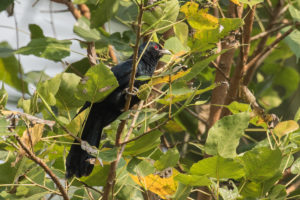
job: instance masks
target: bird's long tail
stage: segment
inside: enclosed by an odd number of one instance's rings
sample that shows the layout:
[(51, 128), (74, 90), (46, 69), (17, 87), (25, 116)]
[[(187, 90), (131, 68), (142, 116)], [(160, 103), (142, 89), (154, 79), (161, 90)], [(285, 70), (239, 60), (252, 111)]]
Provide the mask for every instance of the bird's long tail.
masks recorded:
[[(66, 160), (66, 178), (71, 178), (74, 174), (76, 177), (87, 176), (92, 172), (94, 165), (90, 163), (88, 159), (91, 158), (95, 158), (89, 154), (84, 150), (81, 147), (78, 141), (75, 140), (73, 145), (72, 143), (72, 145)], [(102, 130), (104, 126), (103, 127), (102, 118), (104, 117), (96, 113), (93, 113), (97, 110), (91, 108), (91, 112), (90, 112), (85, 124), (82, 134), (81, 138), (83, 141), (87, 141), (91, 146), (96, 146), (98, 149), (100, 141)]]

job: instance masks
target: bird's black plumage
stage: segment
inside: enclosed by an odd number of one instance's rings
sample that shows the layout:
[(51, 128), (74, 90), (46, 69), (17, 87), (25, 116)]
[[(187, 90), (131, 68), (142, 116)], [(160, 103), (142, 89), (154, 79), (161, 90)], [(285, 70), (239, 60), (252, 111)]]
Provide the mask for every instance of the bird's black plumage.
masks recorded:
[[(88, 142), (92, 146), (100, 147), (99, 146), (102, 130), (103, 128), (112, 122), (121, 114), (125, 104), (126, 98), (126, 92), (123, 91), (128, 87), (131, 75), (133, 59), (131, 58), (115, 66), (111, 69), (119, 83), (119, 87), (114, 90), (107, 98), (100, 102), (93, 103), (86, 121), (82, 134), (81, 139)], [(88, 159), (93, 157), (84, 150), (82, 150), (76, 139), (72, 145), (66, 161), (66, 177), (69, 178), (74, 175), (78, 177), (87, 176), (92, 172), (94, 166), (87, 161)], [(169, 52), (163, 49), (156, 43), (150, 42), (146, 48), (146, 42), (139, 47), (139, 52), (138, 54), (142, 56), (137, 68), (136, 77), (141, 76), (151, 76), (153, 73), (158, 62), (162, 55)], [(139, 102), (138, 96), (133, 96), (131, 102), (131, 106)], [(133, 85), (137, 88), (145, 82), (143, 81), (135, 81)], [(85, 104), (79, 112), (91, 106), (91, 102), (86, 102)]]

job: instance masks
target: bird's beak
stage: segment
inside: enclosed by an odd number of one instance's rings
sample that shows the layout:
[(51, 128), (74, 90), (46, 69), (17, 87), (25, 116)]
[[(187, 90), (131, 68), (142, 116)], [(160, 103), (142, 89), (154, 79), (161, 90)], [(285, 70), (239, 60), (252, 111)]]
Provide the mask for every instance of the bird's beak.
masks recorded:
[(164, 49), (160, 49), (162, 50), (159, 50), (159, 54), (162, 56), (163, 55), (171, 55), (172, 53), (168, 50)]

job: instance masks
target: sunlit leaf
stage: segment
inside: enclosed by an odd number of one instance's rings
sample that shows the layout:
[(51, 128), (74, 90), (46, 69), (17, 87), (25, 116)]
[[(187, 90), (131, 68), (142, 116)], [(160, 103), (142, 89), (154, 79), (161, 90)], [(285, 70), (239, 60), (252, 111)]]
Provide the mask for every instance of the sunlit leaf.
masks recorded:
[(234, 115), (226, 116), (219, 120), (210, 128), (208, 133), (208, 137), (205, 144), (205, 150), (207, 154), (214, 155), (220, 155), (225, 158), (234, 158), (236, 155), (236, 149), (239, 144), (240, 139), (244, 132), (244, 131), (248, 126), (250, 118), (250, 114), (247, 112), (242, 112)]
[(166, 178), (162, 178), (158, 175), (155, 175), (151, 174), (145, 177), (140, 177), (132, 175), (130, 175), (131, 177), (136, 183), (144, 188), (146, 188), (152, 192), (160, 196), (161, 198), (166, 199), (167, 197), (172, 195), (175, 194), (177, 186), (177, 182), (175, 180), (174, 182), (174, 177), (180, 172), (176, 171), (178, 170), (172, 169), (172, 174), (171, 176)]
[(300, 174), (300, 158), (299, 158), (295, 160), (291, 167), (291, 173), (294, 174)]
[(237, 179), (243, 177), (245, 174), (243, 166), (238, 162), (236, 160), (223, 158), (219, 156), (216, 156), (212, 157), (206, 158), (192, 165), (191, 169), (190, 170), (190, 174), (200, 175), (204, 175), (208, 177), (218, 178), (219, 179), (226, 178), (230, 178)]
[(295, 131), (299, 129), (299, 126), (297, 122), (292, 120), (290, 120), (281, 122), (279, 124), (278, 123), (274, 129), (274, 133), (280, 138), (283, 136)]
[(255, 5), (263, 2), (263, 0), (249, 0), (251, 1), (247, 0), (239, 0), (240, 3), (243, 3), (249, 5), (251, 7), (253, 7)]
[(193, 186), (209, 186), (211, 183), (210, 179), (209, 179), (205, 176), (194, 175), (186, 174), (179, 174), (173, 179), (180, 182), (186, 185)]
[(56, 100), (55, 96), (59, 89), (59, 87), (61, 82), (61, 78), (62, 74), (59, 74), (49, 80), (39, 83), (37, 87), (37, 90), (39, 94), (40, 95), (44, 98), (47, 103), (52, 106), (56, 104)]
[(95, 29), (96, 28), (92, 29), (90, 27), (90, 22), (87, 18), (83, 17), (80, 17), (75, 24), (73, 29), (74, 33), (75, 33), (79, 36), (83, 38), (87, 41), (96, 41), (100, 39), (100, 32)]

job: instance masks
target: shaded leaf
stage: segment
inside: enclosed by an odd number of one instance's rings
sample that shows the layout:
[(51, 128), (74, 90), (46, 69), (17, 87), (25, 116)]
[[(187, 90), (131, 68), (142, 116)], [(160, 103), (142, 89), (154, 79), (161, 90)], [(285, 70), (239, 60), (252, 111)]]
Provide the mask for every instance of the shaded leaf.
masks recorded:
[(297, 158), (293, 164), (292, 163), (291, 169), (291, 173), (294, 174), (300, 174), (300, 158)]
[(108, 162), (112, 162), (112, 161), (116, 160), (117, 156), (118, 149), (116, 148), (109, 149), (105, 148), (103, 148), (103, 150), (102, 148), (100, 152), (99, 152), (97, 157), (104, 161)]
[(110, 165), (104, 165), (103, 167), (100, 165), (96, 165), (98, 166), (95, 166), (91, 174), (87, 177), (81, 177), (80, 180), (91, 186), (105, 186), (109, 171), (110, 167)]
[(85, 75), (81, 80), (78, 86), (77, 87), (78, 90), (75, 95), (78, 99), (84, 101), (97, 102), (102, 100), (113, 91), (114, 91), (114, 89), (118, 87), (118, 82), (115, 77), (111, 70), (106, 66), (104, 64), (100, 63), (100, 64), (94, 66), (87, 71)]
[(117, 0), (103, 0), (97, 4), (96, 8), (91, 11), (91, 27), (93, 28), (100, 27), (112, 17), (113, 17), (116, 12), (117, 12), (119, 4), (119, 1)]
[(247, 151), (241, 158), (242, 161), (245, 168), (247, 178), (250, 180), (254, 181), (261, 182), (268, 179), (272, 177), (278, 172), (281, 162), (282, 158), (281, 151), (278, 149), (272, 150), (268, 147), (262, 147), (258, 148), (255, 148), (250, 151)]
[(177, 148), (173, 148), (171, 149), (167, 149), (169, 150), (158, 159), (160, 160), (156, 160), (154, 164), (155, 168), (160, 171), (169, 167), (173, 167), (176, 166), (180, 156), (178, 151)]
[(55, 96), (59, 89), (60, 84), (61, 82), (61, 78), (62, 74), (58, 74), (53, 78), (49, 80), (39, 83), (37, 87), (37, 90), (40, 96), (42, 96), (47, 103), (52, 106), (56, 104), (56, 100)]
[(136, 176), (143, 177), (147, 176), (155, 172), (155, 168), (154, 167), (152, 163), (151, 165), (151, 162), (145, 159), (141, 160), (136, 158), (132, 158), (128, 164), (127, 169), (131, 174)]

